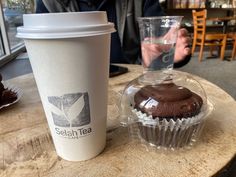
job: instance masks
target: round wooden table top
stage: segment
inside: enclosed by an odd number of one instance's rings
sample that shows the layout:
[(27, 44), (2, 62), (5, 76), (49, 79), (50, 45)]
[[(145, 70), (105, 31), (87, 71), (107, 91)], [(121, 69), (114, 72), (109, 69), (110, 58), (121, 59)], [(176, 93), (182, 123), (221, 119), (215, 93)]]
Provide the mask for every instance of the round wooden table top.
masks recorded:
[(73, 177), (84, 176), (82, 177), (100, 176), (107, 177), (128, 176), (132, 177), (137, 176), (163, 176), (172, 177), (212, 176), (223, 167), (232, 159), (236, 152), (236, 103), (234, 99), (221, 89), (215, 85), (201, 78), (193, 76), (200, 81), (205, 89), (208, 97), (214, 105), (214, 110), (207, 120), (201, 139), (196, 146), (189, 150), (183, 151), (166, 152), (156, 151), (147, 151), (146, 147), (130, 140), (128, 135), (127, 128), (118, 127), (118, 121), (117, 99), (119, 96), (119, 91), (122, 91), (127, 83), (142, 73), (142, 66), (132, 65), (127, 65), (130, 72), (110, 79), (109, 84), (108, 119), (107, 144), (103, 152), (93, 159), (81, 162), (71, 162), (63, 160), (56, 155), (47, 124), (46, 119), (35, 82), (33, 74), (28, 74), (9, 80), (9, 82), (19, 87), (23, 90), (23, 95), (18, 103), (7, 108), (1, 110), (0, 117), (0, 177), (34, 177), (38, 176), (51, 177)]

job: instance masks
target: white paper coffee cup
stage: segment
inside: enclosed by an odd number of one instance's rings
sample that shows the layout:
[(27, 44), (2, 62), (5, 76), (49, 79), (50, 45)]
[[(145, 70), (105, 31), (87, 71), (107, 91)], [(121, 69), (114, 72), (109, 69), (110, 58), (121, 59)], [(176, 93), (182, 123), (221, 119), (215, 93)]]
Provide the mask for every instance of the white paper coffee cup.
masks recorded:
[(107, 17), (105, 12), (74, 12), (70, 13), (32, 14), (23, 16), (24, 26), (17, 29), (17, 37), (24, 39), (36, 82), (52, 136), (57, 153), (61, 157), (66, 160), (75, 161), (87, 160), (96, 156), (104, 149), (106, 140), (107, 97), (109, 69), (110, 39), (110, 33), (114, 31), (114, 25), (107, 22)]

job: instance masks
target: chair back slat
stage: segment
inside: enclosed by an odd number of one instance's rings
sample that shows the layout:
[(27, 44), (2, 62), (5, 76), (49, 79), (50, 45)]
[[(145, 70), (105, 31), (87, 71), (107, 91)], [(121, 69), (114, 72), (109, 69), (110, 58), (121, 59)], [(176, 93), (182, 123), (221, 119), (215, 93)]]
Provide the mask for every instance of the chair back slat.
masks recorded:
[(194, 33), (198, 33), (199, 32), (204, 34), (202, 35), (205, 35), (206, 25), (206, 19), (207, 13), (206, 9), (203, 10), (198, 12), (195, 10), (192, 11), (193, 17)]

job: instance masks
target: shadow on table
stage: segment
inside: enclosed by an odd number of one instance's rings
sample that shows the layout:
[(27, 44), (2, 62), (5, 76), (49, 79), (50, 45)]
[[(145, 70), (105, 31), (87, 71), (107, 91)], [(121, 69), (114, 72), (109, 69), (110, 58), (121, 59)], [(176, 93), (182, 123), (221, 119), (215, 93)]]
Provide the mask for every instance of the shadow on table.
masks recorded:
[(235, 177), (236, 175), (236, 153), (234, 157), (226, 166), (225, 166), (216, 174), (212, 177)]

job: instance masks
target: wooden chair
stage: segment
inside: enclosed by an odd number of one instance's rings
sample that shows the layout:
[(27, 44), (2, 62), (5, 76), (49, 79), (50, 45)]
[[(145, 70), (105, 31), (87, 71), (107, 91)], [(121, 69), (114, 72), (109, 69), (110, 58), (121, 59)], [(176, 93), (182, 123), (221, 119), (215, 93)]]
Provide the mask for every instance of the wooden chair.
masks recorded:
[(233, 47), (231, 55), (231, 61), (235, 59), (236, 55), (236, 33), (228, 33), (227, 35), (227, 39), (228, 38), (231, 40), (233, 40), (232, 43), (229, 43), (233, 45)]
[(231, 61), (235, 59), (236, 57), (236, 33), (234, 32), (230, 32), (232, 33), (227, 33), (227, 37), (228, 41), (227, 40), (227, 45), (232, 45), (233, 47), (231, 55)]
[(198, 58), (200, 63), (202, 60), (202, 58), (204, 46), (208, 46), (210, 47), (211, 55), (213, 47), (218, 46), (220, 47), (220, 57), (223, 61), (224, 57), (225, 49), (226, 45), (227, 35), (225, 34), (216, 33), (210, 34), (206, 33), (206, 24), (207, 10), (205, 9), (201, 11), (192, 10), (193, 21), (194, 27), (194, 35), (192, 49), (192, 54), (193, 54), (197, 45), (201, 46), (200, 47), (200, 53)]

